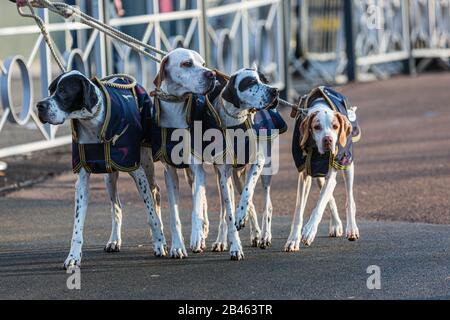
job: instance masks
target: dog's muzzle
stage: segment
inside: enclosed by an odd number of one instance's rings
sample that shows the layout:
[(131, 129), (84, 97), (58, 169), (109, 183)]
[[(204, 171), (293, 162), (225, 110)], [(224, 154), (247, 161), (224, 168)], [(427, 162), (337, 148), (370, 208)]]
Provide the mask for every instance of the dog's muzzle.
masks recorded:
[(49, 102), (45, 100), (38, 102), (36, 106), (38, 113), (38, 117), (39, 119), (43, 124), (48, 123), (47, 118), (46, 120), (47, 113), (49, 109), (51, 106)]

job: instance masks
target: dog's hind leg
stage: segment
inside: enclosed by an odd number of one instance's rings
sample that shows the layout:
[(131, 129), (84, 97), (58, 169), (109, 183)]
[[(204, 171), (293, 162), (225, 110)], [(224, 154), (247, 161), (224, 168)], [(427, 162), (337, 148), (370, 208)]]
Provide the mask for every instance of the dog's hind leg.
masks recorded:
[(244, 258), (244, 254), (238, 232), (235, 225), (234, 208), (232, 201), (233, 185), (231, 181), (231, 166), (225, 165), (220, 165), (218, 169), (219, 173), (220, 185), (222, 192), (223, 202), (224, 200), (227, 216), (227, 223), (228, 239), (230, 246), (230, 254), (232, 260), (240, 260)]
[(303, 222), (303, 217), (309, 192), (310, 191), (312, 178), (304, 171), (299, 174), (295, 210), (291, 228), (290, 234), (286, 243), (284, 247), (284, 251), (289, 252), (294, 252), (299, 251), (300, 247), (301, 238), (302, 234), (301, 234)]
[(345, 179), (347, 197), (346, 204), (347, 221), (346, 232), (346, 236), (349, 241), (354, 241), (359, 239), (359, 230), (356, 223), (356, 207), (354, 199), (353, 191), (354, 175), (354, 164), (352, 163), (344, 172), (344, 181)]
[[(227, 250), (227, 220), (226, 205), (224, 201), (224, 198), (222, 194), (222, 189), (220, 185), (220, 178), (219, 173), (216, 167), (214, 167), (215, 173), (216, 173), (217, 183), (219, 195), (220, 204), (220, 208), (219, 225), (217, 238), (213, 245), (212, 250), (214, 252), (222, 252)], [(235, 206), (232, 204), (233, 208)]]
[[(206, 194), (206, 190), (204, 189), (200, 191), (203, 192), (203, 233), (202, 244), (201, 246), (202, 250), (206, 249), (206, 240), (208, 236), (209, 232), (209, 224), (208, 211)], [(184, 170), (186, 179), (192, 191), (192, 195), (194, 198), (194, 179), (192, 171), (190, 168), (188, 168)]]
[(104, 176), (104, 179), (106, 187), (111, 203), (112, 228), (110, 237), (104, 249), (107, 252), (119, 252), (120, 250), (122, 240), (121, 238), (122, 216), (122, 206), (120, 201), (118, 192), (117, 187), (118, 182), (119, 172), (114, 172)]
[[(343, 233), (342, 221), (341, 220), (339, 216), (338, 210), (334, 196), (332, 195), (328, 204), (331, 214), (331, 216), (329, 228), (329, 236), (332, 237), (341, 237)], [(325, 182), (325, 178), (321, 178), (323, 177), (317, 179), (317, 183), (320, 189), (322, 189)]]
[(162, 222), (159, 215), (157, 214), (154, 203), (153, 198), (151, 194), (150, 187), (144, 169), (140, 166), (137, 170), (130, 172), (131, 177), (133, 178), (143, 201), (147, 212), (148, 223), (150, 226), (152, 233), (153, 247), (155, 256), (161, 257), (166, 255), (166, 241), (164, 236)]
[(166, 164), (164, 166), (164, 172), (167, 192), (168, 196), (170, 212), (170, 226), (172, 239), (170, 251), (170, 257), (177, 259), (182, 259), (188, 257), (187, 252), (185, 247), (184, 242), (178, 208), (179, 198), (179, 182), (176, 168)]
[(273, 208), (270, 195), (271, 180), (272, 176), (270, 175), (261, 175), (261, 179), (263, 187), (264, 207), (264, 211), (262, 221), (262, 237), (260, 245), (261, 250), (271, 246), (272, 235), (271, 230)]
[(308, 246), (311, 245), (314, 240), (317, 233), (318, 226), (323, 216), (324, 211), (332, 196), (336, 185), (336, 178), (337, 172), (334, 168), (330, 168), (330, 170), (328, 174), (324, 185), (320, 193), (319, 199), (313, 211), (307, 224), (303, 227), (302, 234), (302, 243)]
[(74, 224), (71, 245), (70, 252), (67, 258), (64, 263), (64, 268), (67, 269), (80, 266), (82, 257), (83, 234), (84, 224), (86, 216), (88, 206), (89, 198), (89, 182), (90, 174), (83, 167), (78, 174), (78, 179), (76, 183), (75, 202), (75, 211)]
[(161, 217), (161, 203), (160, 188), (155, 179), (154, 166), (152, 151), (150, 147), (141, 147), (141, 164), (145, 172), (149, 184), (155, 207), (155, 209), (159, 217)]

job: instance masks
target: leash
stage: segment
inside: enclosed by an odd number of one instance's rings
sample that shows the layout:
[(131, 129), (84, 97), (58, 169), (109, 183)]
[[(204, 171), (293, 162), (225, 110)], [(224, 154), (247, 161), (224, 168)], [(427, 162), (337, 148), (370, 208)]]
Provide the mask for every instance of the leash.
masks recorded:
[[(65, 3), (57, 2), (52, 2), (48, 0), (26, 0), (26, 5), (29, 9), (31, 13), (26, 13), (17, 5), (17, 10), (20, 16), (34, 19), (42, 34), (54, 58), (62, 72), (67, 72), (66, 68), (56, 52), (55, 46), (51, 39), (45, 23), (35, 12), (33, 7), (40, 8), (44, 8), (67, 19), (72, 17), (76, 17), (78, 21), (90, 27), (99, 31), (129, 47), (135, 51), (144, 55), (156, 62), (161, 64), (161, 59), (145, 50), (148, 50), (160, 55), (165, 56), (167, 52), (150, 45), (120, 31), (84, 13), (77, 8)], [(163, 100), (180, 102), (186, 100), (186, 97), (177, 97), (155, 90), (152, 96), (158, 96)], [(293, 110), (298, 109), (298, 105), (292, 104), (282, 99), (279, 99), (279, 105), (292, 108)], [(230, 77), (221, 71), (215, 70), (218, 75), (222, 76), (228, 81)], [(123, 77), (125, 75), (119, 75)], [(110, 76), (114, 77), (115, 75)]]
[(149, 96), (158, 98), (160, 100), (172, 103), (178, 103), (186, 101), (189, 98), (190, 94), (185, 94), (181, 96), (177, 96), (169, 94), (163, 91), (159, 88), (156, 88), (148, 94), (151, 95)]
[[(18, 12), (22, 17), (33, 18), (40, 29), (47, 43), (51, 49), (53, 56), (56, 56), (56, 52), (50, 38), (44, 22), (41, 18), (37, 16), (33, 8), (33, 7), (44, 8), (65, 18), (66, 19), (73, 17), (77, 18), (78, 21), (109, 36), (125, 45), (159, 63), (162, 61), (155, 55), (149, 53), (146, 49), (160, 55), (166, 55), (166, 52), (141, 41), (118, 30), (84, 13), (77, 8), (61, 2), (53, 2), (46, 0), (26, 0), (26, 5), (30, 10), (30, 14), (24, 13), (18, 5), (17, 8)], [(58, 65), (63, 71), (64, 67), (59, 58), (57, 58)]]

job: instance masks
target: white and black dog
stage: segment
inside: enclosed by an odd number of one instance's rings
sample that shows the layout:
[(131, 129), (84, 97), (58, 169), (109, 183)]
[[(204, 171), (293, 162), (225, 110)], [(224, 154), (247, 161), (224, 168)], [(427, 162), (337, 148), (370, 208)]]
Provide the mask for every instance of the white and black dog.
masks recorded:
[[(149, 107), (150, 98), (142, 87), (138, 85), (132, 89), (113, 92), (108, 89), (110, 84), (97, 81), (92, 81), (78, 71), (71, 71), (60, 76), (49, 86), (50, 96), (37, 103), (37, 107), (39, 118), (42, 122), (58, 126), (68, 120), (72, 120), (74, 136), (74, 171), (78, 173), (75, 197), (75, 218), (70, 252), (64, 263), (64, 267), (80, 266), (82, 257), (83, 231), (89, 200), (89, 180), (91, 172), (96, 173), (106, 173), (105, 182), (111, 202), (112, 224), (112, 230), (110, 238), (106, 245), (105, 250), (109, 252), (119, 251), (121, 244), (122, 208), (119, 198), (117, 186), (119, 171), (127, 171), (134, 180), (144, 202), (153, 238), (153, 247), (156, 256), (166, 256), (166, 243), (158, 210), (156, 209), (152, 193), (157, 193), (157, 188), (153, 178), (153, 164), (150, 149), (141, 146), (142, 134), (142, 127), (148, 119), (141, 119)], [(110, 106), (117, 101), (124, 100), (123, 104)], [(120, 132), (109, 132), (111, 127), (117, 128)], [(86, 159), (88, 153), (92, 153), (94, 159)], [(123, 110), (124, 114), (114, 114), (119, 110)], [(122, 85), (128, 82), (117, 81)], [(98, 152), (103, 155), (97, 159)], [(131, 154), (133, 158), (126, 158)]]
[[(244, 162), (236, 162), (236, 155), (227, 158), (224, 163), (213, 162), (218, 176), (218, 182), (221, 199), (220, 221), (218, 237), (213, 246), (213, 251), (225, 251), (229, 242), (231, 259), (236, 260), (242, 259), (244, 255), (238, 232), (244, 225), (249, 214), (254, 229), (259, 229), (257, 222), (256, 212), (253, 203), (253, 195), (256, 184), (265, 164), (265, 158), (261, 148), (256, 148), (256, 154), (246, 156)], [(253, 119), (256, 112), (278, 106), (279, 90), (268, 85), (264, 78), (262, 82), (261, 76), (256, 69), (241, 69), (234, 73), (222, 90), (212, 102), (215, 109), (220, 118), (221, 127), (224, 133), (229, 129), (240, 130), (253, 130)], [(235, 217), (235, 207), (233, 182), (241, 196)], [(231, 143), (222, 154), (239, 153), (239, 147)], [(253, 241), (256, 234), (252, 234)], [(230, 141), (227, 136), (226, 141)], [(228, 161), (232, 158), (233, 162)], [(247, 161), (251, 160), (250, 165)]]

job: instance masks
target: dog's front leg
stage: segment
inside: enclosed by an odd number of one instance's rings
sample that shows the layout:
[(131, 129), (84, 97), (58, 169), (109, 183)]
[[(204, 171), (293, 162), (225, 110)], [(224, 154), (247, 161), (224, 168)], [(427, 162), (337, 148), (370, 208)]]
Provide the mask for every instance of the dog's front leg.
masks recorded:
[(145, 207), (147, 212), (148, 223), (150, 226), (152, 233), (153, 247), (155, 256), (161, 257), (166, 255), (166, 241), (164, 236), (162, 223), (159, 216), (156, 211), (152, 195), (151, 194), (150, 187), (144, 170), (141, 166), (138, 169), (129, 173), (134, 180), (138, 190), (144, 202)]
[(76, 183), (75, 200), (75, 211), (74, 224), (70, 252), (67, 258), (64, 263), (64, 268), (67, 269), (74, 267), (79, 267), (81, 264), (82, 255), (83, 235), (84, 224), (86, 216), (88, 206), (89, 198), (89, 182), (90, 174), (83, 167), (78, 174), (78, 179)]
[[(331, 212), (331, 216), (329, 228), (329, 236), (332, 237), (341, 237), (343, 233), (342, 223), (338, 213), (338, 211), (335, 199), (333, 195), (332, 195), (328, 204), (329, 208)], [(322, 189), (325, 183), (325, 179), (323, 178), (318, 178), (317, 181), (319, 188)]]
[(206, 186), (204, 169), (202, 164), (193, 164), (190, 166), (193, 176), (193, 201), (192, 222), (192, 226), (190, 242), (190, 247), (193, 253), (199, 253), (206, 249), (206, 241), (204, 232), (205, 228), (204, 207), (206, 200), (206, 194), (205, 190)]
[(359, 230), (356, 223), (356, 207), (353, 194), (354, 172), (354, 162), (344, 171), (344, 178), (346, 186), (347, 199), (346, 204), (347, 221), (346, 232), (346, 236), (349, 241), (354, 241), (359, 239)]
[(255, 188), (260, 175), (263, 169), (265, 160), (264, 155), (258, 152), (257, 156), (256, 163), (251, 165), (248, 174), (246, 183), (242, 192), (241, 196), (237, 210), (236, 219), (236, 226), (237, 230), (244, 228), (248, 215), (249, 210), (249, 206), (252, 201)]
[(232, 167), (228, 165), (220, 165), (218, 168), (220, 179), (220, 186), (222, 194), (223, 200), (225, 204), (227, 215), (227, 219), (228, 239), (230, 246), (230, 254), (232, 260), (240, 260), (244, 258), (242, 247), (238, 232), (235, 225), (234, 208), (232, 201), (233, 185), (231, 179), (231, 173)]
[(114, 172), (104, 176), (105, 184), (109, 198), (110, 197), (111, 205), (112, 228), (110, 237), (104, 249), (107, 252), (119, 252), (120, 250), (122, 240), (121, 239), (122, 215), (122, 206), (120, 201), (118, 192), (117, 187), (119, 172)]
[(331, 168), (326, 180), (325, 184), (321, 190), (319, 199), (314, 209), (308, 222), (304, 227), (302, 233), (302, 242), (306, 245), (311, 245), (315, 238), (317, 232), (318, 226), (322, 218), (324, 211), (332, 196), (336, 185), (336, 179), (337, 171)]
[(298, 183), (296, 201), (296, 205), (290, 233), (287, 241), (284, 247), (284, 251), (289, 252), (294, 252), (299, 251), (300, 247), (301, 237), (302, 236), (301, 231), (303, 223), (303, 217), (309, 192), (310, 191), (312, 178), (307, 175), (305, 171), (302, 171), (299, 175), (298, 179)]
[[(248, 213), (250, 224), (250, 241), (252, 247), (257, 247), (260, 245), (261, 235), (261, 230), (259, 226), (257, 216), (256, 209), (253, 202), (253, 199), (250, 199), (248, 206)], [(242, 168), (233, 169), (233, 180), (237, 190), (240, 195), (242, 195), (245, 185), (247, 180), (246, 175), (247, 166)], [(234, 202), (234, 196), (233, 199), (233, 207), (235, 207)]]
[(188, 256), (184, 243), (184, 239), (182, 233), (181, 223), (180, 221), (178, 208), (179, 202), (179, 182), (176, 168), (173, 167), (165, 163), (164, 168), (165, 179), (168, 196), (170, 213), (170, 224), (172, 240), (170, 252), (170, 257), (177, 259), (182, 259)]

